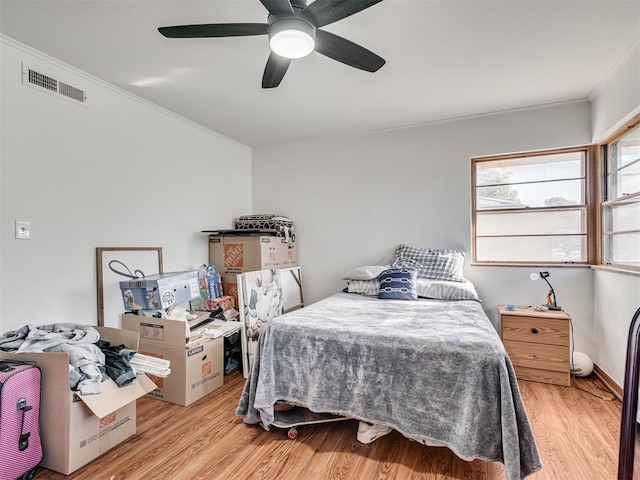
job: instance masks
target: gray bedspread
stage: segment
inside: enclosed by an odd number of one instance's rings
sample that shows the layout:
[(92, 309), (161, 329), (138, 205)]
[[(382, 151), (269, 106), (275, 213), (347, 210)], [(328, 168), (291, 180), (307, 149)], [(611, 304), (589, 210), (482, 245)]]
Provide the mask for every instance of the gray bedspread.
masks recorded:
[(273, 421), (275, 401), (284, 401), (307, 407), (315, 412), (330, 412), (392, 427), (404, 435), (430, 445), (444, 445), (465, 460), (478, 459), (503, 462), (509, 480), (521, 479), (541, 468), (536, 445), (520, 395), (513, 368), (498, 335), (477, 301), (385, 300), (359, 295), (341, 293), (270, 321), (261, 334), (258, 353), (236, 411), (248, 423), (260, 423), (268, 430)]

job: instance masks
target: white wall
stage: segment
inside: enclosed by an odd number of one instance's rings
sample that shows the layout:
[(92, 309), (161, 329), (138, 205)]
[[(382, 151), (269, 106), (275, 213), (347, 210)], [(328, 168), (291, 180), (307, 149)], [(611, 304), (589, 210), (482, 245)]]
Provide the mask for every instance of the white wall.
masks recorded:
[(593, 143), (602, 142), (624, 123), (640, 112), (640, 37), (635, 45), (608, 76), (605, 80), (593, 93), (590, 97), (592, 105), (592, 133)]
[[(403, 242), (423, 247), (456, 248), (466, 252), (468, 261), (471, 254), (471, 194), (470, 189), (471, 157), (475, 156), (587, 144), (591, 141), (590, 104), (585, 101), (544, 108), (538, 108), (354, 137), (255, 149), (253, 159), (253, 213), (274, 212), (293, 217), (295, 231), (298, 239), (307, 300), (315, 301), (343, 288), (340, 276), (352, 267), (378, 262), (383, 256), (392, 257), (395, 246)], [(476, 284), (488, 315), (498, 328), (497, 304), (504, 303), (532, 305), (544, 302), (547, 288), (540, 282), (532, 283), (528, 276), (535, 268), (505, 267), (474, 267), (466, 265), (465, 275)], [(561, 306), (573, 316), (577, 349), (592, 354), (593, 312), (593, 272), (588, 268), (550, 268), (551, 280)]]
[[(623, 385), (624, 378), (627, 338), (631, 319), (636, 309), (640, 307), (640, 273), (635, 275), (597, 269), (595, 273), (594, 285), (594, 336), (596, 348), (594, 359), (618, 384)], [(593, 137), (595, 144), (602, 141), (625, 122), (640, 113), (640, 45), (637, 41), (635, 47), (618, 67), (596, 91), (591, 97), (592, 105)]]
[[(0, 333), (29, 323), (40, 324), (59, 322), (96, 323), (96, 280), (95, 247), (140, 246), (162, 247), (165, 271), (192, 269), (208, 261), (207, 238), (199, 233), (203, 229), (231, 227), (233, 217), (249, 212), (251, 205), (251, 149), (182, 119), (4, 37), (0, 37), (1, 74), (0, 219)], [(36, 70), (84, 90), (89, 98), (85, 107), (21, 84), (21, 61)], [(14, 240), (14, 219), (31, 221), (31, 240)]]

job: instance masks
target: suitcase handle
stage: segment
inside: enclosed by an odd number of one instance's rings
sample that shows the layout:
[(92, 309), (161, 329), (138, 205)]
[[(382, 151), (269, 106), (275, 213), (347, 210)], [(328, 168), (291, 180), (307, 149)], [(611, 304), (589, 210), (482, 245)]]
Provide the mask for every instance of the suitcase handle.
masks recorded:
[(4, 372), (5, 373), (14, 370), (15, 368), (11, 366), (8, 362), (4, 361), (0, 361), (0, 372)]
[(19, 451), (23, 451), (27, 449), (29, 445), (30, 432), (24, 432), (24, 424), (25, 416), (26, 412), (32, 410), (34, 407), (27, 405), (27, 401), (25, 397), (20, 397), (17, 402), (17, 409), (22, 411), (21, 433), (18, 440), (18, 445)]

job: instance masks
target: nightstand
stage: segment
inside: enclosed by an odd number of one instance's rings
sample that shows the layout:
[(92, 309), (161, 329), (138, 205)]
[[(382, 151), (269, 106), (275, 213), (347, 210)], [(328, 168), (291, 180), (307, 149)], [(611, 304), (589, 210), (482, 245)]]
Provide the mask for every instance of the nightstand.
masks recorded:
[(504, 305), (500, 305), (499, 310), (501, 322), (501, 337), (506, 350), (515, 369), (516, 375), (519, 379), (568, 386), (570, 385), (570, 316), (561, 311), (537, 311), (533, 308), (518, 308), (514, 311), (507, 311)]

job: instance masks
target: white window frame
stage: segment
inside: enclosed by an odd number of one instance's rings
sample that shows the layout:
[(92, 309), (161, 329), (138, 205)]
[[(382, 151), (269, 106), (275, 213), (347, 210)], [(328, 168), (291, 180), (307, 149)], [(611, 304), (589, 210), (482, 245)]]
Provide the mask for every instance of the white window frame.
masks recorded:
[[(598, 185), (593, 181), (597, 179), (595, 167), (597, 162), (593, 147), (589, 146), (580, 146), (568, 148), (526, 152), (514, 154), (472, 158), (471, 166), (472, 190), (471, 194), (472, 204), (472, 264), (477, 265), (536, 265), (571, 266), (582, 265), (587, 266), (596, 262), (595, 234), (597, 200), (594, 196)], [(502, 207), (495, 209), (477, 209), (477, 192), (476, 165), (481, 162), (517, 160), (529, 157), (552, 155), (573, 152), (584, 152), (584, 178), (582, 176), (584, 192), (584, 203), (567, 206), (548, 206), (524, 209), (520, 206), (514, 209)], [(525, 260), (478, 260), (477, 249), (478, 238), (485, 238), (477, 234), (476, 228), (478, 215), (497, 213), (520, 213), (527, 214), (534, 211), (547, 212), (552, 210), (580, 210), (584, 217), (586, 225), (583, 235), (585, 240), (585, 258), (580, 261), (573, 261)], [(531, 234), (526, 234), (525, 237), (534, 237), (539, 235)], [(504, 186), (511, 185), (506, 182)]]

